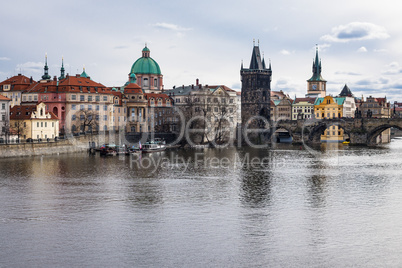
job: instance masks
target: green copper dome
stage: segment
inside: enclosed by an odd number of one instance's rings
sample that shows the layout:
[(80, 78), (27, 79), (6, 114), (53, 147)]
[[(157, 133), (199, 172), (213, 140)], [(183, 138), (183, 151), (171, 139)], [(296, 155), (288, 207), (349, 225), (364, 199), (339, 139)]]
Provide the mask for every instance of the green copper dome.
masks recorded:
[(150, 51), (145, 45), (145, 47), (142, 51), (142, 57), (135, 61), (135, 62), (132, 66), (130, 74), (156, 74), (160, 75), (161, 73), (160, 67), (156, 61), (150, 57)]

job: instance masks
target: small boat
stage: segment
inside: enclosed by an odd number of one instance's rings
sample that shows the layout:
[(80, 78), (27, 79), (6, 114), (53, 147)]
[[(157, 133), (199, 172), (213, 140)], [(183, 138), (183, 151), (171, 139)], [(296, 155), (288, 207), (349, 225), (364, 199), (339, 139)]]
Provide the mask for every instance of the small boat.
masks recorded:
[(140, 150), (144, 153), (148, 153), (159, 152), (166, 150), (166, 142), (160, 139), (154, 139), (156, 140), (146, 142), (146, 143), (142, 145), (142, 149)]
[(350, 139), (346, 139), (346, 140), (341, 143), (345, 144), (350, 144)]
[(117, 154), (116, 146), (114, 145), (110, 145), (106, 144), (100, 148), (100, 155), (107, 156), (116, 156)]

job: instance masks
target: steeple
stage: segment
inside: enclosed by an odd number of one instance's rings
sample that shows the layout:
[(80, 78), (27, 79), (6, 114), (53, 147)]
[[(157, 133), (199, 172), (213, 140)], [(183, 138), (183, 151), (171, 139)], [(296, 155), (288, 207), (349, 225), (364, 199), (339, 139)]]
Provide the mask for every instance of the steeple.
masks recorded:
[(254, 46), (252, 54), (252, 59), (251, 57), (250, 65), (249, 69), (252, 70), (262, 70), (266, 68), (263, 68), (263, 64), (261, 58), (259, 47), (260, 46)]
[(59, 80), (61, 80), (65, 78), (65, 74), (64, 63), (64, 59), (62, 56), (62, 66), (60, 70), (61, 74), (61, 77), (60, 75)]
[(314, 61), (313, 59), (313, 63), (312, 70), (313, 73), (312, 77), (307, 81), (326, 81), (322, 78), (321, 73), (322, 68), (321, 65), (321, 60), (319, 59), (318, 52), (318, 45), (316, 45), (316, 53)]
[(47, 63), (47, 54), (46, 52), (45, 59), (44, 74), (42, 77), (43, 80), (47, 80), (51, 79), (50, 75), (48, 73), (48, 68), (49, 70)]

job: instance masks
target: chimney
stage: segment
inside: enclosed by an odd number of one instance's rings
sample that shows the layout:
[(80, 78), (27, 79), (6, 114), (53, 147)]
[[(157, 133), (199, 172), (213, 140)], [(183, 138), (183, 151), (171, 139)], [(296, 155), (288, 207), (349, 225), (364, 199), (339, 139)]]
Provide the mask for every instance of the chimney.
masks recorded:
[(199, 89), (203, 88), (202, 87), (202, 85), (200, 84), (198, 84)]
[(194, 89), (194, 85), (193, 83), (191, 88)]
[(199, 79), (197, 77), (196, 82), (197, 87), (199, 84)]
[(54, 76), (53, 81), (57, 81), (57, 76)]
[(184, 89), (184, 85), (182, 85), (183, 90)]

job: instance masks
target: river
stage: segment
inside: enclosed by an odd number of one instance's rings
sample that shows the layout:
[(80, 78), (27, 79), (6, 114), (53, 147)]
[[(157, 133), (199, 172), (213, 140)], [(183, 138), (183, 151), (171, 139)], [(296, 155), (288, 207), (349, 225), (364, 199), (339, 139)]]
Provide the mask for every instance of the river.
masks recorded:
[(149, 155), (126, 157), (110, 157), (90, 156), (85, 153), (27, 158), (0, 159), (0, 267), (352, 267), (402, 267), (402, 140), (395, 139), (390, 144), (379, 147), (349, 147), (312, 149), (289, 145), (266, 149), (239, 148), (186, 150), (180, 149)]

